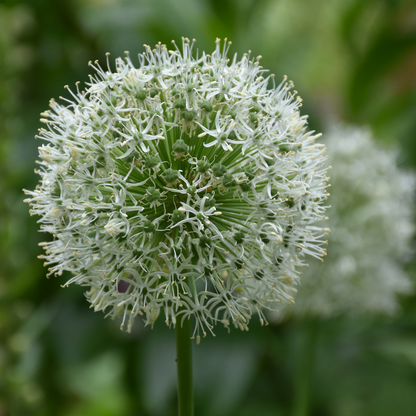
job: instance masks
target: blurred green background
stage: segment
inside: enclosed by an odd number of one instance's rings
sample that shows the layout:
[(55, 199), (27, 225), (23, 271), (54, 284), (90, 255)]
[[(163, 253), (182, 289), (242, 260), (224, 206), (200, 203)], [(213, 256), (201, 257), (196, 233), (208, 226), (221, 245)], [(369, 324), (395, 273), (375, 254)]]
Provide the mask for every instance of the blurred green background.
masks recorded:
[[(36, 218), (29, 217), (21, 188), (33, 189), (38, 179), (34, 173), (38, 142), (33, 138), (39, 127), (39, 113), (46, 109), (50, 98), (68, 94), (62, 86), (88, 80), (88, 61), (98, 59), (103, 63), (107, 50), (114, 59), (128, 49), (132, 56), (143, 51), (143, 44), (179, 42), (182, 36), (196, 39), (199, 50), (212, 51), (216, 37), (232, 39), (231, 53), (252, 50), (255, 55), (263, 55), (262, 65), (281, 78), (287, 74), (304, 100), (303, 114), (309, 114), (310, 128), (321, 131), (330, 120), (368, 125), (386, 146), (397, 145), (401, 148), (400, 165), (416, 169), (416, 3), (412, 0), (139, 0), (1, 0), (0, 8), (0, 416), (152, 416), (176, 414), (176, 381), (174, 331), (166, 329), (161, 321), (152, 331), (137, 320), (132, 335), (120, 332), (118, 323), (103, 319), (103, 314), (90, 311), (81, 287), (59, 288), (66, 278), (46, 280), (38, 243), (44, 238), (37, 230)], [(340, 318), (320, 322), (315, 356), (310, 415), (356, 416), (413, 415), (416, 408), (416, 297), (402, 299), (402, 313), (393, 319), (380, 317)], [(290, 415), (293, 407), (295, 381), (300, 368), (299, 352), (311, 322), (289, 321), (260, 328), (253, 319), (249, 333), (217, 331), (217, 338), (206, 338), (195, 350), (196, 414), (200, 416)], [(415, 262), (408, 264), (408, 272), (414, 278), (416, 271)]]

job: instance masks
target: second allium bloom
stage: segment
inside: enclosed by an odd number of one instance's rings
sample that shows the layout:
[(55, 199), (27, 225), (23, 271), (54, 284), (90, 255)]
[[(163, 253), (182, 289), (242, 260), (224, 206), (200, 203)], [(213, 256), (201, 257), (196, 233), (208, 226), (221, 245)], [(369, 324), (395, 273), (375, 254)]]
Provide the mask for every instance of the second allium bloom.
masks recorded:
[(222, 51), (218, 40), (216, 50), (210, 55), (192, 56), (192, 44), (184, 38), (182, 50), (169, 50), (161, 44), (139, 56), (140, 65), (135, 67), (129, 57), (116, 59), (116, 72), (102, 70), (98, 65), (92, 65), (97, 71), (86, 90), (73, 93), (73, 100), (64, 105), (51, 101), (51, 110), (43, 114), (47, 128), (40, 131), (39, 137), (49, 142), (39, 148), (41, 184), (35, 191), (27, 191), (33, 214), (41, 215), (42, 230), (53, 234), (53, 241), (42, 243), (50, 273), (59, 275), (67, 269), (75, 276), (68, 281), (91, 287), (86, 296), (96, 310), (105, 310), (110, 317), (122, 316), (122, 324), (130, 330), (134, 318), (140, 313), (150, 325), (162, 314), (167, 324), (176, 324), (178, 317), (195, 317), (195, 333), (210, 331), (217, 322), (246, 329), (253, 312), (258, 312), (263, 322), (262, 308), (275, 308), (276, 302), (289, 303), (306, 253), (319, 258), (325, 254), (323, 237), (327, 230), (312, 225), (324, 218), (326, 194), (325, 149), (306, 128), (306, 117), (299, 114), (300, 101), (291, 94), (292, 84), (284, 81), (277, 87), (266, 89), (271, 80), (259, 64), (260, 57), (253, 59), (246, 53), (240, 61), (227, 59), (227, 45)]
[(413, 284), (404, 269), (405, 264), (412, 255), (411, 243), (413, 239), (415, 228), (413, 220), (414, 212), (414, 195), (416, 178), (413, 173), (403, 171), (397, 167), (397, 152), (381, 148), (368, 129), (349, 126), (333, 126), (325, 137), (325, 141), (333, 169), (331, 173), (332, 191), (329, 200), (332, 207), (329, 225), (332, 231), (329, 241), (331, 246), (324, 264), (312, 260), (302, 279), (302, 284), (295, 298), (295, 305), (287, 310), (288, 314), (299, 317), (316, 317), (327, 318), (340, 315), (354, 316), (383, 314), (389, 316), (399, 310), (399, 295), (412, 293)]

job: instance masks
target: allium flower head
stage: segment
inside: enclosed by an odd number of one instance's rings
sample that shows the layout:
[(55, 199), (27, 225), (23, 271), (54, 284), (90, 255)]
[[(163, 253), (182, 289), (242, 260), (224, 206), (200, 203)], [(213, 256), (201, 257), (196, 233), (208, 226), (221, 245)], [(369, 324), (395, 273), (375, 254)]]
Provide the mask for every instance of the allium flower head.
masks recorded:
[(331, 195), (328, 201), (331, 205), (329, 225), (331, 229), (328, 254), (324, 264), (312, 261), (302, 277), (302, 283), (295, 298), (295, 304), (287, 311), (295, 315), (328, 317), (343, 314), (353, 316), (364, 314), (393, 314), (398, 308), (397, 295), (408, 293), (412, 290), (411, 281), (403, 269), (404, 264), (410, 253), (410, 244), (415, 229), (412, 220), (414, 208), (415, 175), (397, 169), (395, 152), (382, 150), (366, 129), (335, 127), (325, 138), (330, 162), (333, 167), (331, 171)]
[(306, 130), (306, 117), (299, 114), (300, 100), (291, 93), (292, 84), (285, 81), (269, 90), (267, 85), (275, 80), (259, 64), (260, 57), (253, 59), (246, 53), (241, 60), (227, 58), (229, 44), (222, 49), (218, 39), (214, 53), (192, 56), (193, 42), (183, 38), (182, 51), (159, 44), (153, 50), (147, 46), (136, 68), (127, 53), (125, 61), (116, 58), (116, 71), (102, 69), (97, 63), (91, 65), (96, 71), (84, 91), (71, 92), (73, 99), (62, 105), (52, 100), (42, 119), (46, 126), (38, 136), (48, 143), (39, 148), (41, 185), (34, 191), (28, 191), (31, 213), (39, 215), (42, 230), (53, 235), (53, 241), (42, 243), (46, 251), (44, 258), (51, 274), (60, 276), (65, 269), (74, 275), (68, 282), (88, 286), (87, 298), (95, 310), (105, 310), (109, 317), (122, 316), (122, 328), (126, 323), (129, 332), (134, 318), (140, 313), (151, 326), (161, 314), (168, 325), (176, 323), (178, 316), (195, 320), (194, 335), (211, 331), (217, 322), (245, 330), (253, 312), (258, 312), (263, 323), (261, 308), (271, 308), (276, 302), (291, 303), (293, 290), (306, 252), (320, 259), (326, 252), (322, 248), (324, 231), (312, 224), (324, 218), (326, 194), (325, 147), (315, 143), (316, 136)]

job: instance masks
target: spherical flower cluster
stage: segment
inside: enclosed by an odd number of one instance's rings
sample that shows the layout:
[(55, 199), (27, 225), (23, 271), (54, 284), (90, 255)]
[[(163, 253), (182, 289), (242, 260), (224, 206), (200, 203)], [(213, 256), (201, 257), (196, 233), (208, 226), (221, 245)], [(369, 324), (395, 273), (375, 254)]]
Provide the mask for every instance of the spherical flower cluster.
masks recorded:
[(277, 302), (292, 302), (293, 285), (297, 283), (306, 253), (322, 259), (325, 230), (313, 224), (325, 218), (326, 182), (324, 145), (315, 143), (316, 135), (306, 131), (306, 117), (299, 114), (300, 100), (291, 93), (292, 85), (284, 80), (277, 88), (259, 64), (260, 57), (253, 59), (246, 53), (241, 60), (227, 58), (229, 44), (221, 45), (218, 39), (214, 53), (193, 57), (193, 42), (183, 38), (182, 51), (159, 44), (153, 50), (147, 46), (136, 69), (129, 56), (117, 59), (115, 72), (90, 63), (96, 71), (85, 91), (71, 92), (73, 98), (65, 106), (51, 100), (51, 109), (42, 114), (45, 127), (38, 136), (49, 143), (39, 148), (41, 185), (34, 191), (26, 191), (32, 214), (40, 215), (41, 229), (53, 235), (53, 241), (41, 243), (46, 251), (44, 258), (52, 276), (69, 270), (74, 276), (67, 282), (88, 286), (87, 298), (95, 310), (103, 310), (112, 318), (120, 315), (129, 332), (138, 313), (151, 326), (161, 314), (168, 325), (175, 325), (178, 318), (195, 320), (194, 336), (211, 331), (217, 322), (245, 330), (253, 313), (258, 312), (262, 323), (265, 317), (260, 308), (272, 308)]
[(312, 261), (302, 277), (302, 283), (295, 298), (295, 303), (287, 312), (297, 316), (316, 316), (327, 317), (339, 315), (384, 314), (389, 315), (398, 310), (397, 295), (409, 293), (412, 288), (412, 283), (403, 269), (404, 264), (410, 253), (410, 245), (415, 229), (412, 219), (414, 210), (415, 175), (402, 171), (396, 167), (396, 152), (382, 150), (366, 129), (336, 127), (324, 138), (332, 167), (331, 174), (331, 195), (328, 201), (331, 205), (329, 225), (331, 232), (327, 257), (324, 264)]

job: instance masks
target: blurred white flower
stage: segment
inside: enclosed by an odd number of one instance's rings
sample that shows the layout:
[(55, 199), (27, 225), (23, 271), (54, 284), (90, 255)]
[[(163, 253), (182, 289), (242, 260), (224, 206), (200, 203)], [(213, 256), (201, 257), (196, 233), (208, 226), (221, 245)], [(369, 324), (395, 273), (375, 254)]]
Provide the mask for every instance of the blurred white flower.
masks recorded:
[(254, 58), (246, 53), (241, 60), (227, 58), (229, 44), (222, 49), (219, 40), (214, 53), (192, 56), (193, 43), (184, 38), (182, 49), (169, 50), (160, 44), (139, 56), (139, 67), (135, 67), (129, 57), (116, 59), (116, 73), (91, 63), (96, 72), (85, 91), (72, 92), (73, 99), (62, 105), (52, 100), (50, 110), (41, 115), (46, 126), (38, 136), (49, 143), (39, 148), (41, 183), (35, 191), (26, 191), (32, 214), (40, 215), (41, 229), (53, 235), (53, 241), (43, 243), (49, 274), (58, 275), (70, 270), (74, 276), (66, 284), (75, 283), (91, 287), (86, 295), (95, 310), (102, 310), (112, 317), (120, 316), (130, 332), (134, 317), (140, 314), (151, 326), (162, 314), (168, 326), (180, 317), (195, 319), (194, 336), (211, 331), (217, 322), (245, 330), (253, 312), (258, 312), (263, 323), (264, 316), (260, 308), (271, 308), (276, 302), (291, 303), (294, 284), (298, 281), (306, 253), (320, 259), (325, 253), (323, 229), (312, 225), (324, 218), (326, 194), (325, 147), (315, 143), (316, 135), (306, 131), (306, 117), (299, 114), (300, 100), (291, 93), (292, 83), (285, 80), (277, 87), (259, 64), (260, 57)]
[(411, 252), (410, 244), (415, 230), (413, 221), (414, 207), (415, 175), (398, 169), (396, 165), (397, 156), (395, 152), (382, 150), (378, 143), (373, 139), (369, 130), (350, 127), (333, 127), (325, 139), (330, 162), (332, 166), (330, 196), (328, 200), (331, 206), (328, 224), (331, 229), (329, 240), (328, 254), (323, 264), (311, 260), (309, 268), (305, 268), (298, 294), (295, 297), (295, 305), (285, 312), (299, 316), (319, 316), (326, 317), (344, 314), (353, 316), (363, 314), (393, 314), (399, 307), (397, 295), (411, 293), (413, 285), (404, 270), (404, 265)]

